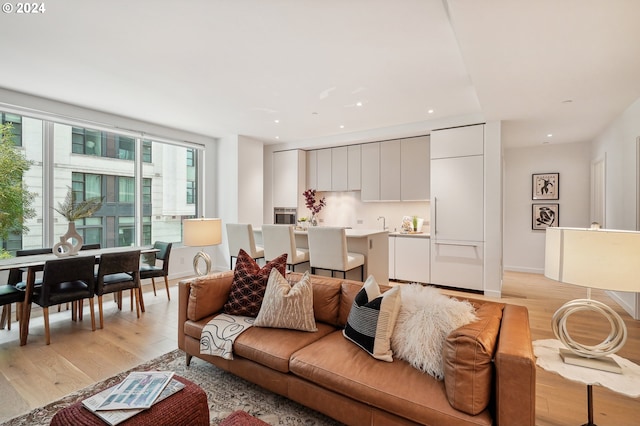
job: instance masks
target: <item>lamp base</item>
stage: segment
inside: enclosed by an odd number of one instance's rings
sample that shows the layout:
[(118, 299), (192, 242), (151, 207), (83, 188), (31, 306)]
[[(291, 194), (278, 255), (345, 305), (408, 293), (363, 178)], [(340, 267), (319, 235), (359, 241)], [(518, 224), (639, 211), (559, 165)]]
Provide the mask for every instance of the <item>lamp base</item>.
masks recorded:
[(567, 349), (561, 348), (559, 351), (561, 357), (566, 364), (570, 364), (614, 373), (622, 374), (622, 368), (614, 359), (608, 356), (597, 358), (589, 358), (583, 357)]
[[(211, 271), (211, 257), (206, 253), (201, 251), (196, 254), (193, 260), (194, 273), (199, 276), (208, 275)], [(199, 267), (199, 263), (200, 259), (204, 260), (205, 264), (205, 271), (201, 271)]]

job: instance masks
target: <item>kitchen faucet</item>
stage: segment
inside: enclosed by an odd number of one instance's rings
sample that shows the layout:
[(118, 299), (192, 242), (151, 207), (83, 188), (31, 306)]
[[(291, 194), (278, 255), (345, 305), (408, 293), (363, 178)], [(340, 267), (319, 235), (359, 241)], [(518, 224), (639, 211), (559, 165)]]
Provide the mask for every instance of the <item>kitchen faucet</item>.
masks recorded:
[(386, 223), (386, 218), (384, 216), (380, 216), (377, 218), (378, 222), (381, 218), (383, 221), (383, 230), (387, 230)]

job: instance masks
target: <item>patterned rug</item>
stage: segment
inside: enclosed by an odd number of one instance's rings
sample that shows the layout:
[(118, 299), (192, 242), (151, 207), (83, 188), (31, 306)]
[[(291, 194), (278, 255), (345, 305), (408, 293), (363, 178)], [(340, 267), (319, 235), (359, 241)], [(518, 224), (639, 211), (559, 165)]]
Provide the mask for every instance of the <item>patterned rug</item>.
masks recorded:
[(210, 411), (211, 425), (217, 425), (236, 410), (242, 410), (272, 425), (303, 425), (307, 426), (324, 425), (341, 425), (338, 422), (283, 397), (270, 392), (220, 369), (207, 362), (194, 357), (189, 368), (185, 363), (185, 355), (180, 349), (171, 352), (123, 373), (73, 393), (59, 400), (1, 424), (9, 426), (48, 426), (54, 414), (61, 409), (96, 393), (100, 390), (118, 383), (131, 371), (148, 370), (169, 370), (199, 385), (207, 394)]

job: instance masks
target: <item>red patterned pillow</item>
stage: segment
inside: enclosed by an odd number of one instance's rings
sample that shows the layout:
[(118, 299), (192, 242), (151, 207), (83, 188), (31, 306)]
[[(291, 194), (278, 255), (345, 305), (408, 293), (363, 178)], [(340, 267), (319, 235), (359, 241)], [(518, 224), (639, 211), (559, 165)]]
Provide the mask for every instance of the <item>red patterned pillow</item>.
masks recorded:
[(231, 315), (239, 315), (256, 317), (260, 309), (271, 270), (275, 267), (283, 276), (285, 276), (287, 255), (286, 253), (270, 261), (262, 269), (251, 256), (241, 249), (237, 257), (236, 266), (232, 284), (228, 299), (223, 308), (224, 312)]

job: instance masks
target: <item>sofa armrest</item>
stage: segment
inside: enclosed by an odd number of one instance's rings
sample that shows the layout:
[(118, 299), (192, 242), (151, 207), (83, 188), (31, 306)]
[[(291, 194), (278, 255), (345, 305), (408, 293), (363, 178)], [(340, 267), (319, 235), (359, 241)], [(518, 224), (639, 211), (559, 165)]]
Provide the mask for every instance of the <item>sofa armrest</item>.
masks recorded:
[(495, 357), (496, 379), (496, 410), (495, 417), (498, 426), (512, 425), (535, 426), (535, 405), (536, 363), (532, 344), (527, 307), (507, 304), (504, 309), (497, 349)]
[(228, 297), (233, 280), (233, 271), (226, 271), (205, 276), (179, 281), (178, 300), (178, 347), (184, 350), (183, 344), (184, 340), (184, 323), (188, 320), (197, 321), (205, 317), (212, 315), (221, 310)]

